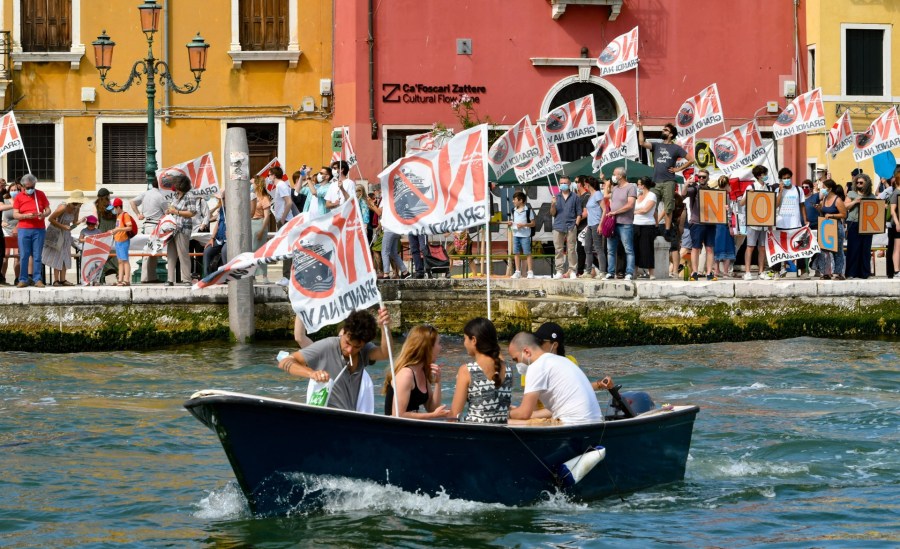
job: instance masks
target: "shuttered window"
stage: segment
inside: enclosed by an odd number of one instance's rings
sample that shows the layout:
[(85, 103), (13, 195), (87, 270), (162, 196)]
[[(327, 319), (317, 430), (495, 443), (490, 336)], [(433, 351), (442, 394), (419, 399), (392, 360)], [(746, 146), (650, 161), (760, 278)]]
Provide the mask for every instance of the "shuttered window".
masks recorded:
[(18, 122), (18, 128), (27, 156), (28, 163), (22, 150), (9, 151), (7, 158), (7, 180), (12, 181), (28, 172), (28, 165), (30, 165), (32, 172), (41, 182), (54, 182), (56, 177), (55, 170), (56, 157), (55, 140), (55, 124), (25, 124)]
[(240, 29), (240, 43), (243, 51), (283, 51), (287, 49), (288, 43), (288, 0), (240, 0), (239, 5)]
[(146, 182), (146, 144), (147, 124), (103, 124), (103, 167), (102, 180), (103, 184), (142, 184)]
[(71, 0), (19, 0), (21, 4), (22, 23), (21, 36), (21, 44), (23, 52), (56, 52), (69, 51), (71, 47)]
[(846, 29), (845, 41), (846, 77), (846, 89), (847, 95), (867, 96), (885, 96), (884, 83), (884, 61), (883, 57), (884, 49), (884, 29)]

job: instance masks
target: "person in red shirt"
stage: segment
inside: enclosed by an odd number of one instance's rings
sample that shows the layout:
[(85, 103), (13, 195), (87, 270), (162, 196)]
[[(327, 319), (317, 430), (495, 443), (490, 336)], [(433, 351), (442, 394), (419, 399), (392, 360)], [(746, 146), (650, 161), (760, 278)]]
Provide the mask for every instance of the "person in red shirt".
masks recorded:
[(36, 189), (37, 179), (33, 174), (26, 174), (20, 179), (24, 190), (15, 197), (13, 204), (13, 216), (18, 222), (17, 231), (21, 265), (17, 287), (24, 288), (28, 286), (28, 270), (29, 260), (33, 260), (33, 273), (32, 278), (34, 286), (38, 288), (45, 287), (42, 277), (42, 252), (44, 244), (46, 229), (45, 218), (49, 216), (51, 212), (49, 202), (45, 194), (41, 191)]

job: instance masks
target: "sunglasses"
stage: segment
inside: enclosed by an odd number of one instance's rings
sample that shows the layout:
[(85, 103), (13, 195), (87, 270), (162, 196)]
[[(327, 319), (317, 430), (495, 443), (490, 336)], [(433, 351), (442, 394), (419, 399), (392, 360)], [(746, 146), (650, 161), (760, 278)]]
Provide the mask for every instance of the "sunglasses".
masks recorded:
[(708, 179), (708, 176), (702, 175), (697, 175), (698, 179)]

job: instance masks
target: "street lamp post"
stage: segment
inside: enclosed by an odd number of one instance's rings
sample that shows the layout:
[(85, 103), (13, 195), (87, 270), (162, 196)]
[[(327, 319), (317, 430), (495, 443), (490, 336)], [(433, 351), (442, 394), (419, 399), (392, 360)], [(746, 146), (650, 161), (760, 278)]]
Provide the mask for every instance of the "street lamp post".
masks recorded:
[(92, 44), (94, 48), (95, 64), (100, 74), (101, 84), (106, 90), (113, 92), (124, 92), (135, 82), (141, 83), (142, 77), (146, 77), (147, 113), (146, 163), (145, 168), (148, 188), (152, 185), (158, 165), (156, 161), (155, 122), (155, 98), (156, 88), (155, 79), (158, 75), (161, 85), (168, 86), (179, 94), (191, 94), (199, 88), (202, 75), (206, 68), (207, 50), (209, 46), (199, 34), (187, 45), (191, 70), (195, 78), (195, 83), (187, 83), (181, 87), (174, 83), (168, 64), (164, 61), (155, 59), (153, 52), (153, 38), (158, 29), (161, 6), (154, 0), (147, 0), (138, 7), (140, 14), (142, 30), (145, 35), (148, 46), (147, 58), (136, 61), (133, 65), (128, 79), (122, 86), (114, 82), (106, 83), (106, 76), (111, 67), (113, 50), (115, 44), (104, 31)]

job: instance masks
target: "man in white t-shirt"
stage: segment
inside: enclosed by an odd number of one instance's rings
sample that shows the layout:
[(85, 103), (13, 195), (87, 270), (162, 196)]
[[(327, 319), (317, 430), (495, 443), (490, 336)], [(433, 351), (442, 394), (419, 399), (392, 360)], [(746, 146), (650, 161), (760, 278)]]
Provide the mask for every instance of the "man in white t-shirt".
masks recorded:
[[(326, 210), (330, 210), (342, 205), (346, 201), (355, 196), (356, 190), (355, 182), (347, 177), (349, 173), (349, 164), (345, 161), (337, 161), (332, 164), (332, 171), (333, 181), (326, 192), (325, 199)], [(334, 175), (337, 170), (338, 174)]]
[[(515, 361), (526, 366), (527, 373), (523, 399), (519, 407), (510, 409), (510, 418), (524, 420), (534, 418), (551, 416), (563, 423), (571, 424), (603, 421), (603, 417), (591, 383), (582, 370), (567, 358), (543, 351), (540, 342), (534, 334), (520, 331), (509, 344), (509, 352)], [(546, 409), (535, 412), (539, 400)]]
[[(273, 178), (275, 182), (275, 188), (272, 194), (272, 207), (273, 213), (276, 223), (276, 229), (279, 229), (294, 217), (292, 210), (293, 204), (291, 197), (291, 188), (289, 183), (283, 179), (283, 171), (280, 167), (277, 166), (270, 168), (269, 177)], [(291, 273), (292, 260), (284, 260), (282, 267), (282, 278), (277, 284), (287, 287)]]
[[(803, 192), (792, 180), (793, 173), (788, 167), (779, 169), (776, 202), (776, 229), (783, 230), (797, 229), (807, 224), (806, 211)], [(780, 277), (785, 277), (788, 269), (782, 269), (784, 263), (780, 262), (770, 267)]]

